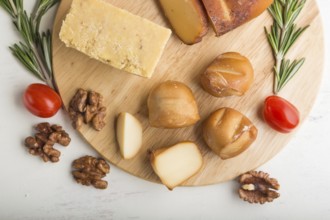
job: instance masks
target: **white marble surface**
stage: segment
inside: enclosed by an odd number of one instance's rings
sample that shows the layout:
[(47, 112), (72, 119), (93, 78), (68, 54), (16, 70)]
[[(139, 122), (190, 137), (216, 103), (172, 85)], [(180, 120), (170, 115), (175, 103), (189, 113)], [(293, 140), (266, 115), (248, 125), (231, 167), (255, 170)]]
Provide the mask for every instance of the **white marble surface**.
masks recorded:
[[(328, 140), (330, 117), (330, 75), (329, 56), (327, 56), (323, 83), (316, 103), (310, 115), (297, 134), (284, 150), (260, 169), (269, 172), (280, 181), (282, 187), (280, 191), (281, 197), (273, 203), (265, 205), (251, 205), (240, 200), (236, 192), (238, 185), (235, 181), (210, 186), (189, 188), (178, 188), (171, 192), (161, 185), (151, 183), (132, 176), (112, 166), (110, 175), (106, 178), (109, 182), (109, 188), (104, 191), (78, 185), (73, 180), (70, 173), (71, 161), (85, 154), (97, 155), (71, 128), (67, 118), (63, 114), (59, 114), (47, 121), (63, 124), (72, 136), (72, 142), (70, 146), (62, 149), (61, 162), (56, 164), (44, 163), (37, 158), (29, 155), (22, 145), (22, 140), (31, 133), (31, 126), (44, 120), (32, 116), (24, 109), (21, 99), (22, 92), (27, 85), (37, 81), (21, 67), (11, 55), (7, 46), (19, 40), (6, 13), (0, 9), (0, 95), (1, 99), (0, 118), (0, 157), (0, 219), (118, 219), (228, 219), (330, 219), (330, 206), (328, 201), (330, 194), (330, 145)], [(330, 0), (318, 0), (322, 13), (327, 40), (330, 36)], [(32, 5), (34, 1), (24, 1), (28, 5)], [(329, 55), (330, 47), (328, 40), (327, 49)]]

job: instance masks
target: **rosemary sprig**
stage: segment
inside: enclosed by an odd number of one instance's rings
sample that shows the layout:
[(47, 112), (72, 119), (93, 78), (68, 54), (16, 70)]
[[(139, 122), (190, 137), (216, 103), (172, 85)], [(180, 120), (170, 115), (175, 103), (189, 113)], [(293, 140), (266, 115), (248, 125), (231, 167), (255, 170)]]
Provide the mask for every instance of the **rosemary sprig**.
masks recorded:
[(47, 12), (51, 8), (60, 0), (36, 0), (34, 9), (29, 16), (24, 9), (23, 0), (0, 0), (0, 6), (7, 11), (12, 18), (12, 20), (23, 41), (13, 45), (10, 48), (14, 56), (32, 73), (41, 80), (45, 82), (54, 89), (51, 57), (51, 34), (49, 30), (45, 32), (40, 32), (40, 25), (42, 18)]
[(282, 88), (287, 84), (298, 71), (305, 62), (305, 57), (298, 60), (291, 61), (285, 57), (289, 50), (301, 35), (309, 26), (299, 27), (294, 23), (304, 6), (307, 0), (274, 0), (274, 3), (269, 7), (268, 11), (273, 16), (274, 22), (269, 32), (265, 26), (265, 31), (269, 42), (271, 46), (275, 60), (274, 73), (275, 73), (274, 92), (275, 94), (279, 93)]

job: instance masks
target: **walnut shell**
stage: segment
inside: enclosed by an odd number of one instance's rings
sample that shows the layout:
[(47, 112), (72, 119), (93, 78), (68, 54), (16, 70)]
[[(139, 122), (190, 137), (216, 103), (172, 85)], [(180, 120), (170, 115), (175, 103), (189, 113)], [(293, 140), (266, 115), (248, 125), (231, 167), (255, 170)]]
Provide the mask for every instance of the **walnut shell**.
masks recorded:
[(250, 171), (240, 176), (239, 180), (238, 180), (241, 185), (241, 186), (239, 190), (239, 195), (241, 199), (250, 203), (258, 203), (263, 204), (267, 202), (271, 202), (275, 199), (276, 199), (281, 195), (276, 191), (280, 189), (280, 185), (276, 179), (268, 177), (270, 175), (261, 171), (257, 172), (258, 171)]
[(210, 115), (208, 119), (204, 122), (203, 127), (203, 136), (205, 141), (210, 148), (219, 156), (223, 159), (228, 159), (234, 157), (238, 155), (244, 151), (253, 143), (256, 138), (258, 133), (257, 129), (248, 118), (241, 113), (233, 109), (229, 108), (221, 108)]
[(240, 54), (235, 52), (229, 52), (221, 55), (216, 58), (201, 76), (201, 83), (204, 90), (210, 94), (216, 97), (223, 97), (235, 95), (237, 96), (241, 96), (245, 94), (252, 84), (254, 80), (254, 71), (252, 65), (248, 59)]

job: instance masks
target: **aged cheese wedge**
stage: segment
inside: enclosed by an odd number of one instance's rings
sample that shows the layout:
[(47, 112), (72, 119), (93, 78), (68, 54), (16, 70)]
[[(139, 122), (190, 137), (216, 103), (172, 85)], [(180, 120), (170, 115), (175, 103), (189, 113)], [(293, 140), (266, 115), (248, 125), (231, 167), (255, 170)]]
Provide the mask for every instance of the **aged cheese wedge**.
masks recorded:
[(119, 69), (138, 75), (145, 77), (151, 77), (160, 58), (171, 34), (171, 30), (158, 25), (150, 21), (113, 6), (101, 0), (73, 0), (70, 11), (62, 25), (60, 33), (60, 39), (68, 46), (76, 49), (95, 59)]
[(174, 30), (180, 39), (186, 44), (191, 45), (199, 42), (202, 40), (203, 36), (207, 34), (208, 29), (208, 25), (207, 16), (203, 6), (200, 0), (159, 0), (161, 6), (165, 14)]
[(202, 0), (205, 7), (214, 30), (216, 34), (216, 36), (220, 36), (253, 19), (258, 16), (270, 6), (273, 2), (273, 0)]

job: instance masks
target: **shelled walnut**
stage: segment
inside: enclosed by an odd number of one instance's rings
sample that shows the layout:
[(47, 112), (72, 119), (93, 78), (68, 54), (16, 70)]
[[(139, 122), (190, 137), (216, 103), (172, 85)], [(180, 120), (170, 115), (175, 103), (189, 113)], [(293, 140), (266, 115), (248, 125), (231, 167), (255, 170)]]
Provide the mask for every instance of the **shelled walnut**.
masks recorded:
[(78, 90), (70, 102), (69, 109), (69, 114), (73, 122), (72, 123), (73, 127), (78, 130), (80, 129), (83, 123), (87, 124), (91, 123), (92, 127), (99, 132), (105, 125), (106, 107), (103, 106), (103, 96), (97, 92), (84, 90), (85, 89), (78, 89)]
[(100, 158), (98, 159), (91, 156), (85, 156), (80, 158), (73, 161), (72, 167), (77, 170), (72, 171), (72, 174), (77, 183), (88, 186), (92, 185), (96, 188), (101, 189), (106, 189), (109, 183), (101, 178), (105, 177), (110, 171), (110, 167), (105, 160)]
[(240, 198), (251, 203), (258, 203), (263, 204), (266, 202), (271, 202), (275, 199), (279, 197), (281, 195), (275, 190), (279, 190), (280, 186), (277, 180), (268, 176), (270, 175), (261, 171), (257, 172), (258, 171), (250, 171), (240, 176), (239, 181), (240, 185), (241, 183), (241, 187), (239, 190), (239, 194)]
[(71, 140), (68, 134), (63, 130), (61, 126), (55, 124), (51, 126), (48, 122), (44, 122), (36, 125), (35, 130), (39, 132), (35, 134), (35, 137), (30, 136), (25, 139), (25, 145), (28, 149), (30, 154), (34, 155), (39, 156), (46, 162), (50, 161), (53, 162), (58, 162), (61, 152), (57, 150), (52, 147), (57, 143), (63, 146), (68, 146)]

